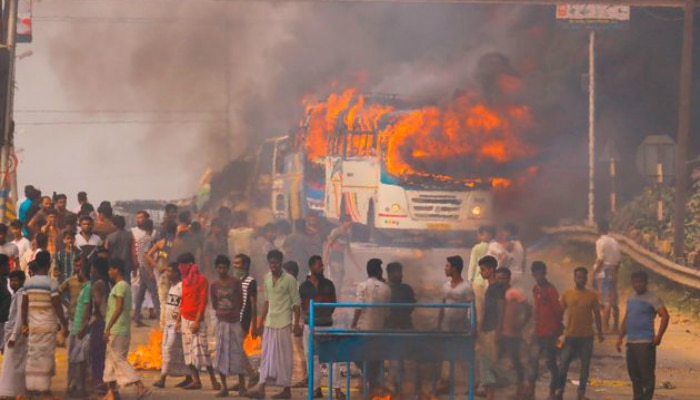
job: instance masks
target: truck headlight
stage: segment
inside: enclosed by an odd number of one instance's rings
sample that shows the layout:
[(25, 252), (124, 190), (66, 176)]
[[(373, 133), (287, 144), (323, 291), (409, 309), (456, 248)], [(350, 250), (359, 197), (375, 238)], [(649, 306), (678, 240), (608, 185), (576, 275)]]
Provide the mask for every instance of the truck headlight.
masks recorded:
[(482, 210), (480, 206), (475, 206), (471, 208), (471, 214), (475, 216), (480, 216), (482, 212)]

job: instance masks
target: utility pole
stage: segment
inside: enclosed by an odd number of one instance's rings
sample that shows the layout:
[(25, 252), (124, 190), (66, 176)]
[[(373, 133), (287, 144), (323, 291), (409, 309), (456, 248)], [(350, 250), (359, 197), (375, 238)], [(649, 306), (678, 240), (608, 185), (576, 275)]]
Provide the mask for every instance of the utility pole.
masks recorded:
[(685, 265), (685, 222), (688, 179), (687, 152), (688, 141), (690, 130), (691, 98), (693, 37), (695, 0), (686, 0), (684, 8), (684, 18), (680, 76), (679, 101), (679, 116), (677, 140), (676, 173), (676, 187), (673, 220), (674, 257)]
[(231, 36), (231, 22), (227, 19), (225, 27), (225, 36), (224, 45), (226, 46), (225, 51), (225, 76), (226, 96), (225, 103), (226, 121), (225, 144), (224, 142), (226, 159), (224, 165), (226, 165), (233, 159), (232, 150), (232, 133), (231, 110), (232, 101), (231, 100), (232, 94), (231, 71), (231, 57), (230, 42), (229, 40)]
[[(13, 141), (13, 133), (14, 129), (13, 116), (15, 54), (16, 35), (17, 23), (18, 0), (10, 0), (5, 2), (3, 13), (3, 40), (0, 49), (0, 133), (1, 137), (0, 146), (0, 188), (6, 187), (6, 181), (10, 179), (9, 163)], [(0, 222), (5, 222), (5, 212), (0, 212)]]
[(589, 85), (588, 89), (589, 95), (589, 174), (588, 199), (588, 223), (591, 227), (595, 225), (595, 141), (595, 30), (591, 29), (589, 36)]

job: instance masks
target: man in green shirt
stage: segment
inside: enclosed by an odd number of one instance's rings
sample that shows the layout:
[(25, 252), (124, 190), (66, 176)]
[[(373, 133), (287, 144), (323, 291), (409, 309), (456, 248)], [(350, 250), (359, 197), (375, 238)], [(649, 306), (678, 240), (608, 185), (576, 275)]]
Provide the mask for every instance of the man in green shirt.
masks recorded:
[(283, 254), (277, 250), (272, 250), (267, 255), (270, 272), (264, 277), (264, 303), (261, 316), (264, 326), (257, 326), (257, 333), (263, 335), (263, 351), (260, 369), (260, 381), (246, 396), (252, 398), (264, 398), (265, 383), (271, 383), (283, 387), (282, 391), (271, 398), (276, 399), (291, 399), (291, 384), (293, 365), (293, 356), (292, 333), (297, 336), (301, 336), (302, 330), (300, 323), (300, 299), (296, 279), (282, 270)]
[(76, 275), (70, 278), (79, 283), (81, 287), (78, 295), (71, 294), (72, 311), (72, 319), (70, 328), (69, 349), (68, 362), (68, 389), (67, 394), (78, 397), (84, 397), (86, 393), (85, 379), (87, 378), (87, 358), (89, 342), (89, 335), (87, 334), (92, 291), (92, 285), (89, 279), (91, 266), (83, 256), (75, 262), (76, 271)]
[(127, 355), (130, 343), (130, 312), (132, 305), (131, 289), (124, 279), (124, 272), (125, 266), (124, 261), (117, 259), (112, 259), (109, 265), (109, 275), (114, 284), (109, 294), (106, 318), (107, 324), (104, 334), (104, 338), (107, 348), (103, 381), (108, 384), (108, 392), (104, 400), (114, 400), (119, 397), (116, 388), (117, 384), (123, 387), (134, 384), (137, 389), (138, 400), (150, 394), (150, 389), (145, 387), (140, 378), (127, 360)]

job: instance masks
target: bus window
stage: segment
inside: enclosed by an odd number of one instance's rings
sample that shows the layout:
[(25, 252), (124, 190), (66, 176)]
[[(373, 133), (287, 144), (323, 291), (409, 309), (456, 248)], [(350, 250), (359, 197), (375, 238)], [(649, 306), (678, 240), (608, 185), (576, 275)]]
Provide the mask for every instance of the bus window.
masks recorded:
[(361, 133), (355, 133), (348, 135), (348, 141), (346, 153), (348, 157), (370, 157), (376, 155), (375, 140), (375, 134), (371, 132), (363, 132)]
[(274, 143), (269, 142), (265, 142), (262, 146), (260, 153), (260, 156), (258, 160), (259, 166), (259, 174), (270, 174), (272, 171), (272, 164), (269, 160), (273, 160), (274, 150)]
[(286, 140), (282, 141), (278, 141), (276, 144), (276, 148), (274, 162), (274, 169), (276, 174), (283, 174), (285, 167), (285, 159), (289, 151), (288, 144)]

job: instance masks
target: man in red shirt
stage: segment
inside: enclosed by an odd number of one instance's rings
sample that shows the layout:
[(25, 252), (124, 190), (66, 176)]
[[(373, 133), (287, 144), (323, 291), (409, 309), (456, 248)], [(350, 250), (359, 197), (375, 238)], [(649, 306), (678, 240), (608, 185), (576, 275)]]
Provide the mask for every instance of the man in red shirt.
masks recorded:
[(557, 341), (562, 332), (562, 323), (563, 311), (560, 304), (558, 290), (546, 279), (546, 264), (541, 261), (534, 261), (531, 266), (531, 272), (536, 282), (533, 288), (533, 297), (535, 316), (535, 330), (530, 353), (530, 375), (526, 392), (534, 397), (535, 383), (538, 377), (539, 359), (544, 352), (550, 375), (550, 390), (549, 399), (554, 399), (558, 380), (557, 349)]
[(192, 382), (183, 389), (194, 390), (202, 388), (199, 372), (202, 367), (206, 367), (211, 379), (213, 390), (220, 391), (221, 387), (217, 380), (212, 366), (212, 362), (208, 347), (207, 328), (205, 320), (205, 313), (208, 296), (208, 280), (200, 273), (192, 253), (184, 253), (177, 258), (182, 278), (182, 297), (180, 305), (181, 322), (179, 327), (182, 335), (185, 364), (189, 367), (192, 374)]

